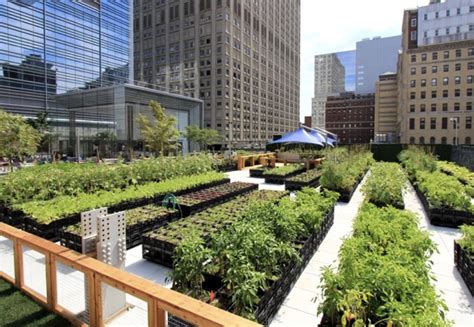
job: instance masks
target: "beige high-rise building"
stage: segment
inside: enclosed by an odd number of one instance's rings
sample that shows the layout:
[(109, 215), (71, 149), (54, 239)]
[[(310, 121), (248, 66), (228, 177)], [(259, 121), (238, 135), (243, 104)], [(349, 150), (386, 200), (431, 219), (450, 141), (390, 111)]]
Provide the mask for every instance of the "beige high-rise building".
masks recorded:
[(328, 96), (333, 96), (345, 91), (345, 68), (338, 58), (336, 53), (332, 53), (330, 54), (315, 55), (315, 63), (314, 74), (315, 78), (314, 85), (314, 97), (312, 100), (312, 123), (313, 127), (322, 128), (326, 128), (326, 104)]
[(217, 129), (225, 138), (225, 144), (236, 146), (251, 144), (263, 145), (275, 135), (280, 135), (298, 126), (299, 118), (300, 38), (300, 0), (165, 0), (159, 1), (135, 0), (134, 15), (134, 60), (135, 78), (150, 87), (165, 88), (178, 93), (185, 93), (204, 100), (204, 127)]
[(377, 143), (398, 143), (397, 130), (398, 96), (398, 87), (397, 74), (388, 72), (379, 76), (379, 81), (376, 82), (375, 107), (374, 124), (375, 128), (374, 133), (375, 133), (374, 140)]
[(436, 144), (473, 144), (474, 132), (472, 125), (474, 114), (473, 106), (474, 98), (473, 94), (474, 84), (474, 2), (469, 0), (448, 0), (444, 2), (437, 1), (415, 10), (407, 10), (404, 14), (402, 52), (399, 57), (398, 70), (399, 103), (398, 126), (400, 143), (421, 144), (425, 143)]

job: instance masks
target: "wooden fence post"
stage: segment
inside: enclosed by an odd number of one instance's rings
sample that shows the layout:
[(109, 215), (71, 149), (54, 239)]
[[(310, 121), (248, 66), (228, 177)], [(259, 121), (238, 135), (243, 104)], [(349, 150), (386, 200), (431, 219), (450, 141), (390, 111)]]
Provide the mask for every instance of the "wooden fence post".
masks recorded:
[(13, 242), (14, 248), (14, 255), (15, 277), (15, 282), (16, 286), (20, 289), (23, 289), (24, 284), (23, 263), (23, 255), (22, 246), (19, 240), (14, 238)]
[(56, 259), (51, 253), (47, 253), (45, 256), (46, 279), (47, 295), (47, 300), (48, 306), (51, 311), (55, 311), (57, 302), (57, 282), (56, 263)]

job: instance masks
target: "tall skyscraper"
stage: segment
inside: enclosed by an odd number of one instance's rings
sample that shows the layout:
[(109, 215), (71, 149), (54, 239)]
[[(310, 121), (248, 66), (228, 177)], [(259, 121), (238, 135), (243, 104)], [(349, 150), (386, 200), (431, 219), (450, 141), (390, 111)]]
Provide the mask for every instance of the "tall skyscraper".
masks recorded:
[(50, 113), (50, 118), (58, 117), (67, 118), (67, 113), (56, 105), (55, 96), (76, 90), (127, 82), (131, 75), (130, 56), (130, 0), (88, 0), (66, 1), (31, 0), (0, 0), (0, 107), (10, 112), (32, 117), (39, 111), (46, 110)]
[(325, 128), (326, 114), (326, 100), (329, 95), (334, 95), (341, 92), (344, 92), (345, 74), (345, 69), (335, 52), (331, 54), (315, 55), (315, 68), (314, 97), (312, 100), (312, 123), (313, 127), (321, 128)]
[(396, 70), (399, 51), (401, 48), (401, 36), (394, 36), (390, 37), (377, 37), (364, 39), (356, 43), (356, 80), (355, 89), (356, 93), (375, 93), (376, 82), (379, 80), (379, 76), (387, 72), (395, 72)]
[(345, 92), (354, 92), (356, 84), (356, 50), (348, 50), (350, 51), (335, 52), (338, 58), (345, 69)]
[(297, 127), (299, 120), (300, 20), (300, 0), (216, 0), (199, 0), (156, 1), (136, 0), (134, 12), (134, 54), (135, 78), (152, 87), (156, 85), (190, 95), (204, 100), (204, 121), (206, 127), (217, 129), (225, 138), (225, 143), (234, 146), (256, 143), (262, 145), (269, 139)]
[(404, 14), (402, 52), (399, 58), (398, 69), (398, 101), (399, 105), (398, 118), (398, 130), (401, 143), (432, 144), (472, 144), (474, 136), (472, 124), (474, 113), (473, 109), (474, 67), (474, 0), (448, 0), (444, 2), (431, 0), (429, 5), (411, 10), (406, 10)]

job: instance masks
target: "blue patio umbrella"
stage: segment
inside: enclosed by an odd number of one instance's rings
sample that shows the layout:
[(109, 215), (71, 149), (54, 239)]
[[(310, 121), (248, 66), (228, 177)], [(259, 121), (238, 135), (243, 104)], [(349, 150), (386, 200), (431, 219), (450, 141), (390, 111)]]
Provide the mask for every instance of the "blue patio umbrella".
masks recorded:
[(311, 129), (310, 134), (313, 136), (317, 138), (322, 142), (332, 147), (334, 147), (335, 139), (334, 141), (333, 137), (328, 134), (327, 137), (323, 135), (317, 131)]
[(324, 146), (324, 143), (318, 138), (314, 136), (309, 133), (303, 128), (300, 128), (292, 132), (290, 132), (284, 135), (279, 139), (275, 141), (268, 143), (271, 144), (295, 143), (310, 144), (315, 145)]

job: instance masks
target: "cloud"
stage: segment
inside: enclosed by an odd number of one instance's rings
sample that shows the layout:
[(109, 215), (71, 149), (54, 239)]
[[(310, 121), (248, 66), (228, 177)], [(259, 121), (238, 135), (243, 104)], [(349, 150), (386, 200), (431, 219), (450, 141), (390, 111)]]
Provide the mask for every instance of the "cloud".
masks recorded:
[(300, 114), (301, 120), (306, 116), (311, 114), (311, 100), (314, 90), (314, 55), (355, 49), (356, 42), (368, 37), (380, 36), (385, 37), (389, 36), (400, 35), (404, 9), (427, 5), (430, 0), (399, 0), (395, 1), (379, 0), (361, 0), (357, 1), (343, 0), (322, 1), (318, 0), (301, 0), (301, 67)]

